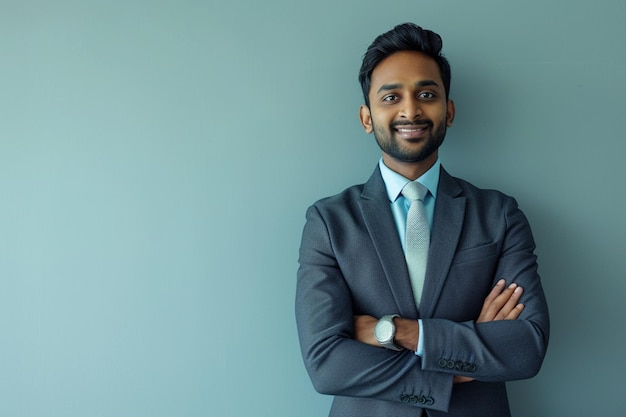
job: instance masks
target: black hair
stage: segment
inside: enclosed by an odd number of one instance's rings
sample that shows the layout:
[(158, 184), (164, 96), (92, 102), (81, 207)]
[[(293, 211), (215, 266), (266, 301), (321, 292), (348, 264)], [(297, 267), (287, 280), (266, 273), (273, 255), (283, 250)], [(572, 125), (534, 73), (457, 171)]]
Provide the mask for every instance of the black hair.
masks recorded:
[(451, 79), (451, 71), (449, 62), (441, 53), (443, 42), (440, 36), (436, 33), (432, 31), (424, 29), (412, 23), (405, 23), (396, 26), (391, 30), (378, 36), (369, 47), (364, 55), (361, 67), (359, 73), (359, 80), (363, 92), (365, 103), (369, 108), (369, 94), (372, 73), (376, 66), (383, 60), (394, 53), (404, 51), (418, 51), (434, 59), (438, 66), (440, 71), (447, 99), (449, 95)]

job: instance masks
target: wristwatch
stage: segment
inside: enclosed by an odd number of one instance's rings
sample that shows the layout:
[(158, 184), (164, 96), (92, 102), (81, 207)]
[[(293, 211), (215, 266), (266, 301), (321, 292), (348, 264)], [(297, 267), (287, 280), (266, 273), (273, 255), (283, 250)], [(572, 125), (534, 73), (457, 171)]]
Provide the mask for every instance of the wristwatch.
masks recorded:
[(379, 344), (384, 347), (391, 350), (400, 351), (403, 349), (394, 343), (394, 340), (396, 329), (393, 319), (400, 316), (396, 314), (392, 315), (386, 315), (381, 318), (376, 325), (374, 331), (375, 336)]

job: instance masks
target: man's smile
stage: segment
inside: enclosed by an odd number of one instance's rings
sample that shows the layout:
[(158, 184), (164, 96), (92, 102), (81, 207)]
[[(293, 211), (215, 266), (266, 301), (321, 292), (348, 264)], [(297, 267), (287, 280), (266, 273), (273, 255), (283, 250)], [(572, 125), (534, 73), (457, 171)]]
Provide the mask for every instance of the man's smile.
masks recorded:
[(406, 125), (395, 126), (394, 129), (397, 132), (398, 136), (404, 139), (420, 139), (426, 135), (431, 125), (427, 123), (426, 124)]

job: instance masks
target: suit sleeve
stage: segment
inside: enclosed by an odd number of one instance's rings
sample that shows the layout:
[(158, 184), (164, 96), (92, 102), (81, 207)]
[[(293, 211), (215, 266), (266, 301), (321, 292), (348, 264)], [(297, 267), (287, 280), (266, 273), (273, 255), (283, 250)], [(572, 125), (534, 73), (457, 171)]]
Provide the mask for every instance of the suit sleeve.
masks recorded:
[(296, 319), (304, 363), (316, 390), (321, 393), (343, 396), (362, 397), (387, 401), (402, 402), (443, 411), (448, 410), (454, 375), (437, 369), (423, 369), (420, 358), (410, 351), (395, 352), (367, 345), (354, 340), (352, 295), (342, 273), (341, 264), (344, 260), (338, 260), (333, 247), (333, 240), (327, 222), (314, 205), (308, 211), (302, 238), (296, 295)]
[[(547, 349), (549, 334), (549, 314), (537, 267), (534, 241), (527, 221), (514, 199), (508, 198), (504, 203), (503, 218), (504, 231), (495, 273), (492, 278), (493, 284), (502, 277), (509, 283), (515, 282), (525, 290), (520, 301), (526, 306), (518, 320), (497, 321), (477, 324), (473, 321), (457, 323), (453, 321), (437, 318), (423, 319), (425, 342), (422, 367), (426, 370), (448, 372), (455, 375), (468, 376), (480, 381), (489, 382), (499, 382), (530, 378), (539, 371)], [(472, 269), (464, 266), (460, 271)]]

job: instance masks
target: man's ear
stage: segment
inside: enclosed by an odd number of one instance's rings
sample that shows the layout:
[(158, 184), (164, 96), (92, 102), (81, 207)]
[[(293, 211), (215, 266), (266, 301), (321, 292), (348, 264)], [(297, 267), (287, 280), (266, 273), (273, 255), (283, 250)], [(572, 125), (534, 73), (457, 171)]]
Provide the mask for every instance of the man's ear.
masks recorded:
[(451, 127), (452, 126), (455, 115), (455, 106), (453, 101), (452, 100), (448, 100), (447, 109), (446, 119), (446, 123), (447, 127)]
[(361, 105), (359, 111), (359, 115), (361, 123), (366, 133), (368, 133), (368, 134), (373, 132), (373, 128), (371, 114), (369, 107), (365, 105)]

